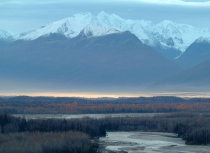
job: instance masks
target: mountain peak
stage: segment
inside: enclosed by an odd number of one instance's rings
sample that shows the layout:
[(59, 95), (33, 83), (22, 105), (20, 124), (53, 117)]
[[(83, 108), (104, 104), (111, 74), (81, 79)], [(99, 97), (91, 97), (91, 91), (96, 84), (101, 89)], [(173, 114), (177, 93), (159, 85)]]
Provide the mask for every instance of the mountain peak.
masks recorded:
[[(90, 18), (88, 19), (92, 18), (93, 15), (89, 12), (83, 12), (79, 13), (75, 14), (74, 13), (73, 18), (79, 21), (83, 21), (85, 19)], [(71, 17), (70, 16), (70, 18), (71, 18)]]
[(20, 34), (17, 39), (21, 39), (32, 40), (36, 39), (41, 36), (48, 35), (51, 33), (55, 33), (63, 35), (67, 37), (67, 38), (71, 38), (75, 37), (79, 35), (81, 31), (85, 31), (88, 36), (100, 36), (112, 33), (118, 31), (120, 32), (129, 31), (134, 34), (145, 44), (150, 46), (155, 47), (165, 48), (171, 50), (178, 50), (184, 52), (188, 46), (194, 42), (197, 38), (201, 37), (209, 37), (210, 33), (210, 29), (203, 29), (195, 28), (189, 25), (183, 24), (178, 24), (173, 22), (169, 20), (165, 20), (158, 24), (155, 24), (150, 21), (138, 20), (124, 19), (115, 14), (109, 14), (102, 10), (98, 15), (94, 15), (89, 12), (84, 12), (76, 14), (72, 16), (49, 24), (36, 30), (24, 34)]
[(0, 29), (0, 39), (5, 40), (10, 40), (14, 39), (15, 34), (9, 31), (7, 31)]
[(103, 11), (101, 12), (97, 15), (97, 17), (98, 19), (106, 22), (107, 21), (110, 19), (111, 15), (107, 14), (107, 13)]
[(104, 11), (101, 11), (97, 16), (97, 18), (106, 17), (110, 18), (111, 17), (116, 18), (120, 20), (125, 20), (123, 19), (119, 16), (115, 14), (109, 14)]
[(159, 24), (165, 27), (167, 27), (169, 25), (174, 25), (175, 23), (170, 20), (165, 20), (160, 23)]
[(100, 16), (109, 16), (109, 14), (104, 11), (102, 11), (97, 15)]
[(199, 43), (209, 43), (210, 45), (210, 37), (200, 37), (194, 42)]

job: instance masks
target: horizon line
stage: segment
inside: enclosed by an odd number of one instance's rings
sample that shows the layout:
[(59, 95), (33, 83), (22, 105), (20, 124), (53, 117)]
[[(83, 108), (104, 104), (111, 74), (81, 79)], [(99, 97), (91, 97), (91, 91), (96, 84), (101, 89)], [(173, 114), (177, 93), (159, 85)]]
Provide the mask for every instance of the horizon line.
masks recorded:
[(210, 93), (208, 92), (148, 92), (142, 93), (144, 92), (136, 93), (112, 93), (114, 94), (108, 93), (97, 93), (91, 92), (93, 93), (83, 92), (60, 92), (32, 92), (28, 93), (24, 92), (21, 93), (15, 92), (1, 93), (0, 91), (0, 97), (16, 97), (20, 96), (37, 97), (46, 97), (63, 98), (61, 97), (76, 98), (99, 98), (129, 98), (148, 97), (157, 97), (162, 96), (169, 97), (171, 96), (185, 98), (210, 98)]

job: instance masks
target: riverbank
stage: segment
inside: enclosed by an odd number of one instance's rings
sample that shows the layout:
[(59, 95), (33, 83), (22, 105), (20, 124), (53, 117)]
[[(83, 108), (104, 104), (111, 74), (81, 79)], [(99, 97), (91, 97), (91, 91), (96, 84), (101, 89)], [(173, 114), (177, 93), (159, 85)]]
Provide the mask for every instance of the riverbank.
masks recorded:
[(99, 142), (100, 146), (100, 149), (102, 153), (161, 153), (159, 152), (166, 153), (209, 153), (210, 151), (210, 146), (185, 145), (185, 141), (183, 141), (180, 137), (179, 139), (177, 134), (170, 133), (154, 132), (107, 132), (107, 136), (105, 137), (100, 138)]

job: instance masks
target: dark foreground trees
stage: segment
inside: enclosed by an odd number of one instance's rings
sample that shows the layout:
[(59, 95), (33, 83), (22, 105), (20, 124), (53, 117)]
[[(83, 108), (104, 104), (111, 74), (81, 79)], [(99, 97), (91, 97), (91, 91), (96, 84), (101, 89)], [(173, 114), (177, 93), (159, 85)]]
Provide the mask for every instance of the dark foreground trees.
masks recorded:
[(90, 142), (90, 135), (78, 131), (83, 131), (77, 128), (76, 129), (72, 128), (66, 126), (67, 122), (66, 120), (31, 120), (27, 121), (23, 118), (16, 118), (10, 115), (4, 114), (0, 114), (0, 153), (96, 153), (97, 145)]
[(48, 132), (47, 133), (37, 132), (29, 133), (31, 132), (22, 132), (20, 133), (19, 133), (0, 134), (0, 152), (3, 153), (90, 153), (94, 152), (93, 147), (92, 149), (91, 144), (89, 138), (86, 134), (79, 132), (64, 132), (60, 133)]

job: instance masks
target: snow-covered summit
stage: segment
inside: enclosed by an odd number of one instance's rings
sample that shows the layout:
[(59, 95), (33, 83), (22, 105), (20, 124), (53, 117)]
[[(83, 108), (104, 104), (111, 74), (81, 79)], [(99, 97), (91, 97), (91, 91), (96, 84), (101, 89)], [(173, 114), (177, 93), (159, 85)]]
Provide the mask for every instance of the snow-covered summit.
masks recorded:
[(30, 33), (20, 34), (19, 40), (20, 39), (32, 40), (36, 39), (41, 36), (48, 35), (51, 33), (55, 33), (64, 35), (68, 38), (72, 38), (78, 36), (82, 31), (89, 36), (99, 36), (113, 33), (120, 32), (115, 29), (111, 28), (110, 26), (106, 26), (102, 25), (97, 17), (88, 12), (89, 13), (82, 13), (76, 14), (71, 17), (63, 19), (59, 21), (51, 23), (36, 30), (29, 32)]
[(0, 40), (6, 40), (4, 41), (13, 40), (13, 39), (15, 35), (15, 34), (9, 31), (7, 31), (0, 29)]
[(210, 45), (210, 37), (200, 37), (194, 42), (199, 43), (209, 43)]
[(85, 28), (91, 20), (92, 16), (90, 13), (79, 13), (81, 14), (76, 14), (71, 17), (63, 19), (62, 20), (51, 23), (45, 26), (43, 26), (36, 30), (26, 33), (20, 34), (19, 39), (33, 40), (39, 38), (37, 37), (48, 35), (52, 33), (56, 33), (64, 35), (69, 38), (71, 38), (77, 36), (81, 31), (81, 30)]
[(169, 20), (165, 20), (160, 23), (156, 24), (150, 21), (142, 20), (136, 20), (124, 19), (114, 14), (108, 14), (102, 10), (98, 15), (94, 15), (88, 12), (86, 13), (79, 13), (67, 18), (61, 20), (56, 22), (51, 23), (36, 30), (25, 33), (19, 35), (18, 39), (33, 40), (41, 36), (48, 35), (51, 33), (55, 33), (64, 35), (68, 38), (72, 38), (78, 36), (82, 31), (86, 36), (93, 37), (100, 36), (120, 32), (129, 31), (137, 36), (143, 43), (153, 47), (158, 46), (162, 46), (166, 48), (170, 48), (179, 50), (184, 52), (188, 46), (194, 42), (197, 38), (202, 37), (210, 37), (210, 29), (206, 28), (200, 29), (194, 27), (190, 25), (182, 24), (175, 23)]

